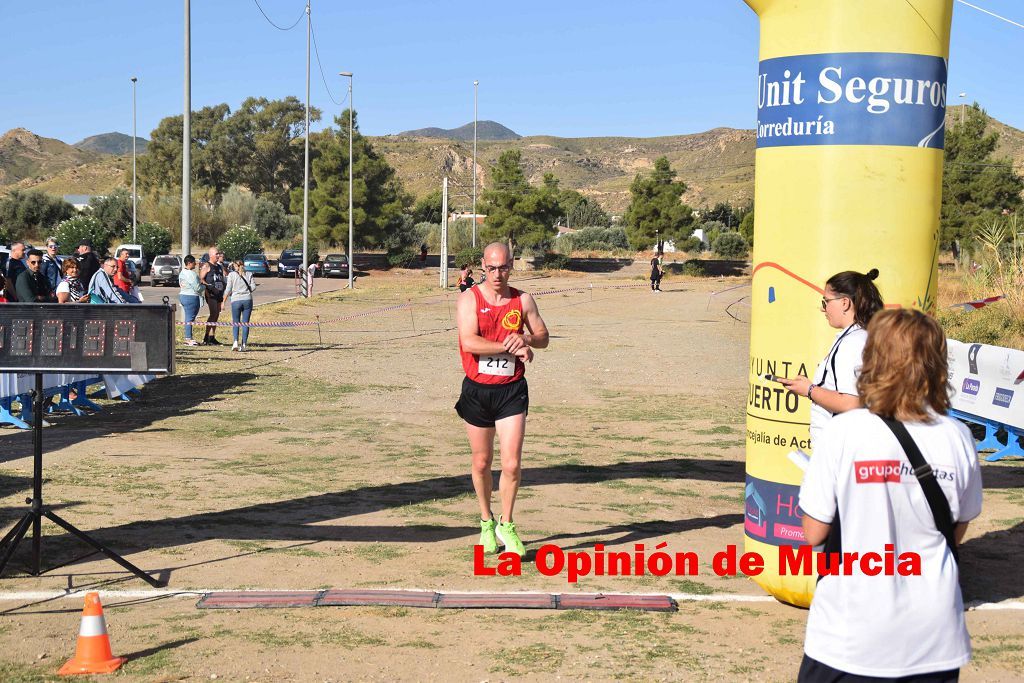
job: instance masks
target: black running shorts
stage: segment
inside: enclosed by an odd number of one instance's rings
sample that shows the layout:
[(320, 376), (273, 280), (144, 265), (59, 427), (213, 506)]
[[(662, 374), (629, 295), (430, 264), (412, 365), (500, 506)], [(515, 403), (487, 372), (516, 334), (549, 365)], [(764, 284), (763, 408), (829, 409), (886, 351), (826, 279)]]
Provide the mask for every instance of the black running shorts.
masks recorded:
[(525, 377), (509, 384), (488, 385), (475, 382), (466, 377), (463, 382), (461, 395), (454, 408), (463, 420), (474, 426), (484, 428), (493, 428), (497, 420), (528, 412), (529, 403), (528, 386)]

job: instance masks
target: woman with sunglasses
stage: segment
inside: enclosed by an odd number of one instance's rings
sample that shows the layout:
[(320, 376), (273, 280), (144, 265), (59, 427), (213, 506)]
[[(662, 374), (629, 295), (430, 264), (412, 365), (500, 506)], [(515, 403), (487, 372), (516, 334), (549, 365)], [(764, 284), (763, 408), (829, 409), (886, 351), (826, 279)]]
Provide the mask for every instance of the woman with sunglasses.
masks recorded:
[(838, 273), (827, 280), (821, 303), (821, 309), (829, 325), (840, 331), (825, 357), (817, 367), (813, 382), (804, 376), (778, 380), (791, 392), (808, 398), (811, 403), (810, 437), (812, 446), (816, 443), (825, 425), (834, 415), (861, 407), (856, 384), (861, 364), (862, 353), (867, 340), (866, 328), (873, 315), (884, 307), (882, 298), (874, 282), (880, 272), (873, 268), (866, 275), (852, 270)]

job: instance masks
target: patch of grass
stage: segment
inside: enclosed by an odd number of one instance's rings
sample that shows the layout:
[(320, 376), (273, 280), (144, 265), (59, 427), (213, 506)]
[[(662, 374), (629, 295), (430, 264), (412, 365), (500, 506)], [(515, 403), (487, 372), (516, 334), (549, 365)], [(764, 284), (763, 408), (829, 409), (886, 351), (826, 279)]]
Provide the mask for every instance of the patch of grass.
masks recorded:
[(309, 648), (314, 646), (330, 644), (350, 648), (364, 646), (378, 646), (387, 645), (386, 641), (379, 637), (370, 635), (349, 627), (343, 627), (337, 630), (319, 630), (315, 632), (301, 632), (294, 629), (267, 629), (254, 632), (248, 635), (249, 639), (261, 645), (272, 648), (293, 647)]
[(530, 673), (552, 672), (561, 666), (565, 655), (564, 651), (545, 644), (534, 644), (528, 646), (503, 650), (501, 664), (490, 669), (494, 673), (504, 673), (517, 676)]
[(995, 524), (1002, 526), (1010, 527), (1015, 526), (1024, 522), (1024, 517), (1014, 517), (1016, 518), (1002, 519), (993, 520)]
[(717, 591), (709, 586), (700, 582), (687, 579), (674, 579), (669, 581), (669, 584), (680, 592), (693, 595), (708, 595), (713, 594)]
[(277, 443), (284, 445), (311, 445), (317, 442), (314, 439), (306, 437), (285, 436), (277, 439)]
[(394, 544), (376, 543), (359, 545), (354, 548), (354, 553), (363, 559), (373, 562), (380, 562), (405, 557), (410, 552)]
[(745, 500), (745, 496), (744, 492), (739, 492), (739, 493), (730, 495), (718, 494), (710, 496), (711, 500), (727, 501), (733, 503), (737, 502), (742, 504)]
[(172, 660), (173, 651), (169, 649), (159, 650), (140, 659), (132, 659), (127, 662), (124, 667), (125, 673), (129, 673), (144, 676), (153, 676), (158, 673), (163, 673), (175, 666)]
[(979, 635), (973, 637), (973, 658), (976, 663), (988, 663), (1012, 670), (1020, 671), (1024, 664), (1024, 642), (1020, 636), (991, 635)]
[(424, 639), (418, 639), (397, 644), (397, 647), (421, 649), (438, 649), (441, 647), (434, 642)]
[(730, 427), (726, 425), (720, 425), (710, 429), (694, 430), (695, 434), (703, 435), (724, 434), (731, 434), (735, 431)]
[(51, 673), (30, 666), (6, 662), (0, 662), (0, 679), (6, 683), (56, 683), (57, 681), (66, 680)]
[(633, 517), (644, 517), (659, 506), (651, 503), (642, 503), (607, 503), (601, 506), (603, 509), (623, 512)]
[(410, 613), (410, 609), (405, 607), (371, 607), (367, 610), (371, 613), (381, 617), (396, 618), (403, 618), (409, 616)]

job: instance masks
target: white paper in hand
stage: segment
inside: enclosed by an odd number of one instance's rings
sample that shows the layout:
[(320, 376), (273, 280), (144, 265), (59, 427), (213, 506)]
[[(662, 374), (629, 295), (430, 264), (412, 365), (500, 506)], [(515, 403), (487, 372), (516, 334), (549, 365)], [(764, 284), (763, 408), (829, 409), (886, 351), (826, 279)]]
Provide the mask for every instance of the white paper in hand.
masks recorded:
[(789, 452), (787, 456), (792, 462), (803, 471), (806, 472), (810, 461), (809, 456), (800, 449)]

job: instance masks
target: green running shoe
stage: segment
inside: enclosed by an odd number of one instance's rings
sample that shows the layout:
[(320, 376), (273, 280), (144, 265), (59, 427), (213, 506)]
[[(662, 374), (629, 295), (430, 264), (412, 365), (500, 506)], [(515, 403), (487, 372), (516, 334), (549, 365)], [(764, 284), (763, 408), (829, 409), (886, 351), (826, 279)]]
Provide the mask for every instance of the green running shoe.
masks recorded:
[(481, 528), (481, 533), (478, 545), (483, 546), (484, 553), (493, 554), (497, 552), (498, 544), (495, 532), (496, 526), (496, 522), (493, 517), (489, 520), (481, 520), (480, 524)]
[(506, 552), (513, 552), (521, 557), (525, 556), (525, 548), (517, 533), (514, 522), (507, 522), (499, 521), (495, 531), (497, 538), (504, 546)]

